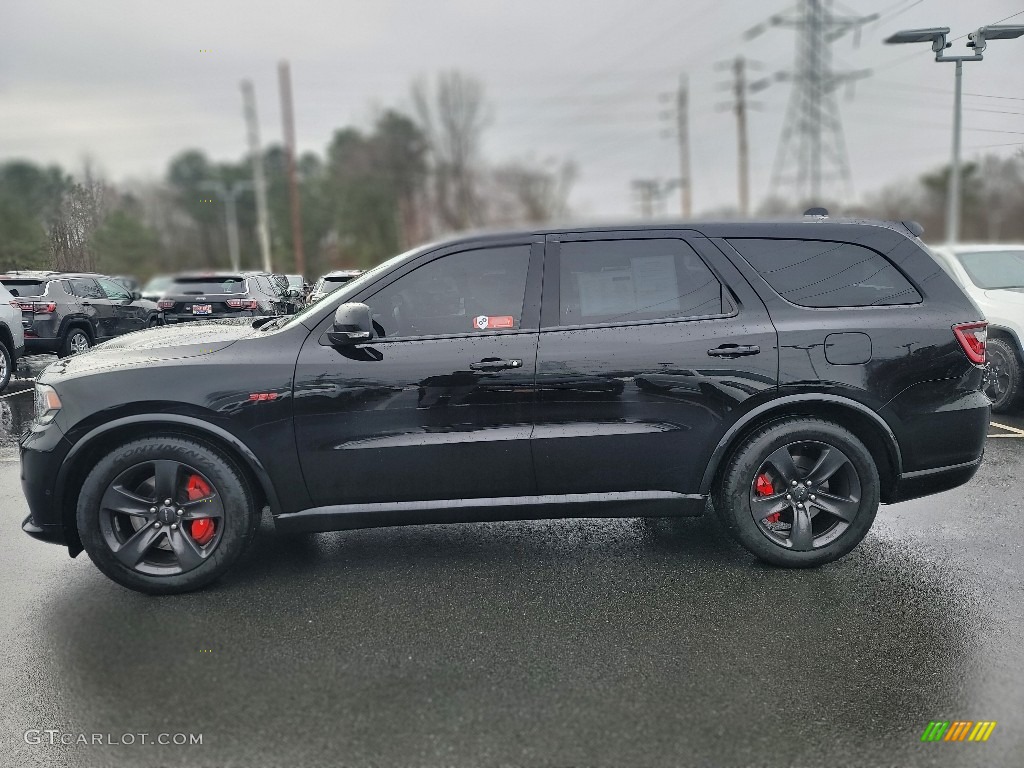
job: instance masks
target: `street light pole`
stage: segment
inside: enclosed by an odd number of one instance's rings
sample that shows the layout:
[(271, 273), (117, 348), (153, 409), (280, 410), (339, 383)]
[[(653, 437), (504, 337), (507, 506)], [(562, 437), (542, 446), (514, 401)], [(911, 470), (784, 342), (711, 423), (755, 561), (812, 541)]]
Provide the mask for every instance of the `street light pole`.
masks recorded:
[(948, 243), (953, 244), (959, 241), (961, 205), (961, 152), (962, 98), (962, 60), (958, 59), (955, 63), (956, 67), (955, 77), (954, 120), (951, 170), (949, 189), (947, 197), (947, 218), (946, 239)]
[(951, 168), (947, 200), (946, 237), (948, 244), (954, 244), (959, 240), (961, 208), (961, 151), (962, 97), (962, 65), (964, 61), (981, 61), (989, 39), (1012, 39), (1024, 35), (1024, 25), (990, 25), (982, 27), (968, 35), (967, 47), (974, 49), (974, 54), (969, 56), (946, 56), (942, 53), (953, 44), (945, 40), (951, 29), (947, 27), (906, 30), (897, 33), (884, 40), (888, 44), (930, 42), (937, 62), (952, 62), (956, 64), (955, 81), (953, 137)]

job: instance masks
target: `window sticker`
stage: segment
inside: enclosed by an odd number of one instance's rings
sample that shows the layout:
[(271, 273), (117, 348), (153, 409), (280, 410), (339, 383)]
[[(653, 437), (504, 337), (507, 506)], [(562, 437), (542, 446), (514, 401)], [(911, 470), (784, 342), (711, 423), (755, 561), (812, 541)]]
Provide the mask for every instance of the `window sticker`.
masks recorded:
[(474, 318), (473, 323), (474, 328), (479, 330), (500, 329), (510, 329), (514, 328), (514, 316), (491, 316), (481, 315)]

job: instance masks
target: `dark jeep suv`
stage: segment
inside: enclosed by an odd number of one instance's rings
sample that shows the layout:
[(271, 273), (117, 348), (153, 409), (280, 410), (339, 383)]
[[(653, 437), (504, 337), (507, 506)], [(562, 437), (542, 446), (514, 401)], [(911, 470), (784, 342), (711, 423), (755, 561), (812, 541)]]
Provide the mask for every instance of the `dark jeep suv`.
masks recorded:
[(175, 276), (165, 288), (158, 304), (168, 324), (207, 319), (271, 316), (285, 314), (289, 308), (283, 290), (274, 276), (267, 273), (244, 272), (240, 273), (189, 273)]
[(62, 357), (86, 352), (94, 345), (117, 336), (159, 325), (162, 321), (161, 314), (155, 302), (142, 299), (140, 293), (131, 291), (119, 282), (101, 275), (89, 273), (19, 272), (0, 276), (0, 282), (12, 295), (22, 314), (26, 354), (55, 353)]
[(810, 219), (789, 222), (692, 224), (476, 235), (407, 252), (363, 274), (296, 316), (260, 322), (212, 323), (135, 335), (50, 366), (37, 381), (35, 422), (21, 442), (23, 484), (31, 512), (22, 528), (32, 536), (66, 545), (73, 556), (84, 548), (102, 571), (124, 586), (155, 594), (197, 589), (225, 572), (251, 542), (265, 505), (282, 531), (302, 532), (427, 523), (570, 517), (700, 515), (709, 503), (739, 543), (766, 562), (797, 568), (827, 563), (853, 550), (873, 522), (878, 506), (953, 488), (972, 478), (982, 458), (990, 409), (983, 387), (986, 324), (978, 309), (924, 248), (908, 224)]

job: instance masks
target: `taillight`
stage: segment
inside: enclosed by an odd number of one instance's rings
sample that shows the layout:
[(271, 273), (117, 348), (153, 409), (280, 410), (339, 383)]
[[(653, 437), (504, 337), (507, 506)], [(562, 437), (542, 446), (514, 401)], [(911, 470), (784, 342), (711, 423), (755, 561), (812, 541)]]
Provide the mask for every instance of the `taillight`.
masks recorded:
[(257, 309), (258, 305), (257, 301), (252, 299), (227, 299), (226, 303), (228, 307), (238, 309), (254, 310)]
[(970, 323), (963, 323), (952, 326), (953, 331), (964, 352), (972, 363), (979, 365), (985, 364), (986, 358), (987, 322), (974, 322)]
[(56, 311), (56, 302), (26, 302), (12, 301), (11, 304), (21, 310), (37, 314), (42, 313), (52, 313)]
[(170, 309), (174, 307), (175, 303), (174, 300), (162, 299), (157, 302), (158, 308), (162, 310)]

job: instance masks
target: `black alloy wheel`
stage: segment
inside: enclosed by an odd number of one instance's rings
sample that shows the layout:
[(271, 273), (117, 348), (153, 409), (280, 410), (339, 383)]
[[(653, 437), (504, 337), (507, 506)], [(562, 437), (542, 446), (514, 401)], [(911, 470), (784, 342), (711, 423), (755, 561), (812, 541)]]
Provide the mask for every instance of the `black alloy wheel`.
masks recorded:
[(997, 412), (1011, 411), (1020, 401), (1022, 376), (1022, 371), (1014, 348), (1007, 341), (997, 338), (988, 340), (986, 347), (987, 367), (985, 392), (992, 402), (992, 411)]
[(97, 566), (111, 578), (126, 587), (151, 594), (169, 594), (195, 590), (221, 577), (248, 546), (260, 522), (250, 486), (233, 460), (206, 444), (183, 437), (164, 436), (140, 439), (118, 447), (101, 459), (84, 481), (77, 508), (77, 525), (83, 546)]
[(157, 576), (181, 574), (198, 567), (215, 551), (223, 535), (224, 506), (217, 488), (196, 468), (171, 459), (159, 459), (138, 464), (123, 471), (109, 484), (100, 504), (99, 519), (103, 538), (121, 564), (140, 573)]
[(746, 438), (730, 455), (713, 498), (715, 510), (727, 529), (744, 547), (766, 562), (787, 567), (804, 567), (824, 564), (847, 554), (862, 540), (873, 521), (879, 504), (880, 486), (875, 460), (859, 438), (835, 423), (808, 417), (791, 417), (769, 423)]

